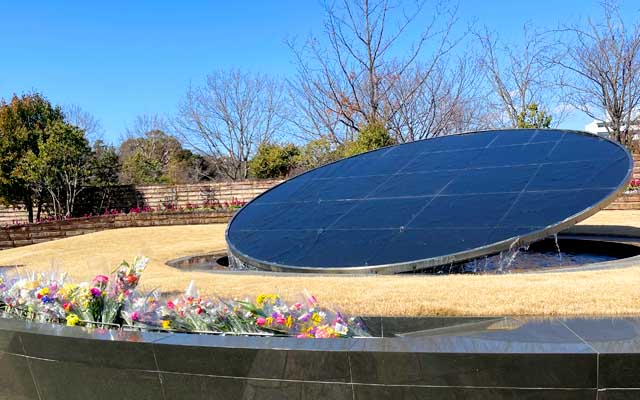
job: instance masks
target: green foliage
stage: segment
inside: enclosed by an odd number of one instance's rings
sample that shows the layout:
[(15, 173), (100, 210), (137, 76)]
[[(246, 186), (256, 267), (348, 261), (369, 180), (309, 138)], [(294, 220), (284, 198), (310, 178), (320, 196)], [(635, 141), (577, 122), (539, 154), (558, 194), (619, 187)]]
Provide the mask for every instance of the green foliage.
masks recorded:
[(527, 105), (527, 109), (523, 111), (518, 115), (517, 124), (517, 128), (550, 128), (552, 120), (552, 116), (548, 114), (543, 110), (539, 110), (537, 103), (531, 103)]
[(356, 140), (335, 146), (331, 142), (328, 138), (317, 139), (309, 142), (301, 148), (301, 152), (298, 163), (300, 168), (306, 170), (314, 168), (343, 158), (395, 144), (395, 142), (382, 122), (373, 122), (363, 127), (358, 134)]
[(378, 121), (374, 121), (361, 128), (355, 141), (343, 145), (341, 152), (344, 157), (378, 149), (395, 144), (395, 142), (382, 122)]
[(62, 111), (59, 107), (52, 106), (50, 102), (39, 93), (31, 93), (20, 96), (14, 95), (10, 102), (0, 101), (0, 200), (6, 204), (23, 203), (29, 212), (29, 220), (33, 222), (33, 201), (42, 202), (41, 195), (42, 182), (35, 182), (31, 179), (27, 180), (25, 174), (19, 173), (19, 169), (25, 165), (25, 158), (39, 155), (41, 144), (47, 142), (52, 126), (65, 120)]
[(249, 168), (251, 175), (259, 179), (281, 178), (287, 176), (297, 165), (299, 161), (301, 152), (299, 148), (292, 144), (281, 145), (272, 143), (264, 143), (259, 146), (256, 154), (249, 164)]
[(331, 142), (326, 138), (320, 138), (309, 142), (301, 148), (299, 159), (299, 167), (304, 170), (315, 168), (324, 165), (342, 158), (341, 150), (331, 145)]
[(205, 175), (208, 165), (205, 159), (194, 154), (189, 150), (184, 149), (177, 139), (159, 130), (153, 130), (148, 132), (142, 137), (131, 138), (124, 141), (120, 146), (120, 160), (122, 165), (121, 182), (127, 184), (144, 184), (189, 183), (198, 181), (201, 175)]
[(211, 174), (209, 162), (203, 157), (194, 153), (187, 149), (182, 149), (174, 154), (170, 159), (168, 164), (165, 168), (164, 175), (165, 179), (172, 183), (187, 183), (196, 182), (201, 180), (210, 178), (209, 174)]
[(15, 174), (33, 188), (40, 188), (43, 194), (47, 195), (47, 200), (53, 209), (53, 214), (57, 217), (72, 215), (76, 197), (83, 190), (91, 175), (90, 164), (92, 153), (82, 130), (63, 121), (57, 121), (48, 125), (46, 138), (42, 137), (38, 140), (36, 151), (28, 150), (16, 169)]
[(106, 145), (103, 141), (99, 140), (94, 143), (91, 163), (90, 167), (91, 175), (91, 185), (98, 187), (108, 187), (118, 184), (119, 176), (121, 169), (120, 161), (116, 149), (112, 146)]
[(147, 156), (141, 151), (136, 151), (125, 159), (122, 161), (122, 183), (137, 185), (167, 183), (163, 178), (163, 166), (160, 160)]

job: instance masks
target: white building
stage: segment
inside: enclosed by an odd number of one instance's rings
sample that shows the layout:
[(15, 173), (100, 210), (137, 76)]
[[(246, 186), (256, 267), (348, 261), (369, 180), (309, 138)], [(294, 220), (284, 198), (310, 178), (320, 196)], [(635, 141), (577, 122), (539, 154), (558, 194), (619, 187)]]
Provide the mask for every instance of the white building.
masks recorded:
[(603, 121), (593, 120), (593, 121), (586, 125), (584, 129), (587, 132), (601, 136), (606, 138), (610, 137), (606, 129), (605, 124)]
[[(595, 134), (605, 138), (609, 138), (609, 134), (606, 128), (604, 121), (594, 120), (585, 126), (584, 131)], [(632, 125), (632, 129), (635, 133), (633, 137), (634, 140), (640, 140), (640, 122), (635, 123), (637, 124)]]

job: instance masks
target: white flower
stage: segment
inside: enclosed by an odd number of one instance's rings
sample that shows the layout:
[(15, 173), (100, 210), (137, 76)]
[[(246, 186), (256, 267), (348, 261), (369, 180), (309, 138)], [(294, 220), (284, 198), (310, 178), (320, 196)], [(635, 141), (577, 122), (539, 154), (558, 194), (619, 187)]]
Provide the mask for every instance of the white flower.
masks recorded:
[(341, 335), (346, 335), (348, 332), (348, 327), (345, 325), (336, 322), (334, 326), (334, 328), (335, 332)]

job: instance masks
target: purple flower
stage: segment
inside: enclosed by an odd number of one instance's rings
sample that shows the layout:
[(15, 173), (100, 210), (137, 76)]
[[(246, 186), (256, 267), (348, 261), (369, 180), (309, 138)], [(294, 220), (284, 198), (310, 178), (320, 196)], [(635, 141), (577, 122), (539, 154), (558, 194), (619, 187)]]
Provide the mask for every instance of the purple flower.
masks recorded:
[(298, 318), (298, 320), (304, 322), (308, 321), (311, 315), (308, 312), (304, 314)]
[(91, 295), (95, 298), (99, 297), (101, 294), (101, 290), (99, 288), (95, 287), (94, 287), (90, 289), (90, 291)]

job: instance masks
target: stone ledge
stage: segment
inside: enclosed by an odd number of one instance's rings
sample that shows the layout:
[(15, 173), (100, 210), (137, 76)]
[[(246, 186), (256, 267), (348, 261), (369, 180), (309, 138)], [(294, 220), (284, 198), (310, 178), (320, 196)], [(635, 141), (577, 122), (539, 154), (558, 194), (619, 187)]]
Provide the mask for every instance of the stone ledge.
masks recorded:
[(594, 398), (600, 393), (613, 392), (633, 398), (638, 392), (637, 366), (640, 355), (639, 318), (584, 319), (580, 318), (535, 319), (500, 317), (478, 318), (370, 318), (364, 320), (376, 337), (341, 339), (301, 339), (277, 337), (258, 337), (94, 330), (0, 318), (0, 398), (38, 399), (41, 394), (73, 400), (90, 397), (107, 398), (155, 398), (206, 399), (250, 398), (337, 399), (490, 398), (496, 400), (519, 398), (571, 399)]

